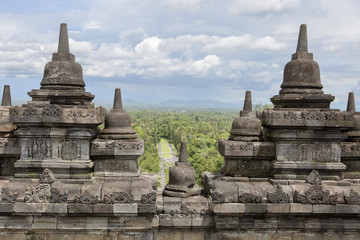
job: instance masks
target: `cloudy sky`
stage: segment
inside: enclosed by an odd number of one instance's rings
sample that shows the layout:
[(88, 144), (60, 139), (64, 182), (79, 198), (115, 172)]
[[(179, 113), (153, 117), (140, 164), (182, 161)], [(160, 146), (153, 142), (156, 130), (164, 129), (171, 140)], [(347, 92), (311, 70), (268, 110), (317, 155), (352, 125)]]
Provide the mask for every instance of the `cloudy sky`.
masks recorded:
[(2, 0), (0, 11), (0, 83), (11, 85), (13, 99), (29, 100), (26, 94), (29, 90), (39, 88), (45, 64), (51, 60), (51, 54), (57, 50), (57, 45), (59, 26), (63, 22), (68, 24), (71, 51), (83, 68), (86, 89), (96, 95), (95, 103), (112, 102), (114, 88), (120, 87), (124, 97), (142, 101), (160, 102), (165, 100), (180, 99), (204, 100), (208, 99), (241, 104), (246, 90), (253, 90), (253, 103), (270, 103), (269, 98), (278, 93), (282, 79), (283, 68), (296, 48), (299, 26), (303, 23), (308, 24), (309, 51), (314, 53), (315, 60), (319, 63), (324, 91), (337, 97), (331, 107), (343, 109), (346, 107), (347, 95), (349, 91), (354, 91), (360, 109), (360, 2), (356, 0), (204, 0), (60, 0), (44, 1)]

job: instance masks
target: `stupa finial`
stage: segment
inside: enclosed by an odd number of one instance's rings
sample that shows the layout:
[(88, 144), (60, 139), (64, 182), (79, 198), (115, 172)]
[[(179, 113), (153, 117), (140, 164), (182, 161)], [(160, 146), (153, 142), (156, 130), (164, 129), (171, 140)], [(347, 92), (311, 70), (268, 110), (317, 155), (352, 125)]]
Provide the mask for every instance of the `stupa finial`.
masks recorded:
[(299, 35), (298, 39), (297, 48), (296, 52), (299, 53), (308, 53), (308, 49), (307, 32), (307, 26), (306, 24), (302, 24), (300, 27)]
[(58, 47), (58, 53), (70, 53), (69, 48), (68, 33), (67, 28), (67, 24), (63, 23), (61, 23), (60, 28), (59, 40)]
[(354, 93), (355, 92), (349, 92), (348, 98), (347, 109), (348, 112), (356, 112), (355, 100)]
[(252, 111), (252, 106), (251, 91), (246, 91), (244, 103), (243, 110), (244, 112), (248, 112)]
[(182, 141), (181, 143), (180, 152), (179, 158), (179, 162), (183, 163), (187, 163), (188, 162), (187, 159), (187, 146), (186, 142)]
[(2, 100), (1, 106), (9, 106), (13, 105), (11, 103), (11, 99), (10, 86), (8, 85), (4, 85)]
[(120, 88), (116, 88), (115, 90), (114, 101), (113, 105), (113, 109), (120, 109), (122, 110), (123, 108), (122, 103), (121, 90)]

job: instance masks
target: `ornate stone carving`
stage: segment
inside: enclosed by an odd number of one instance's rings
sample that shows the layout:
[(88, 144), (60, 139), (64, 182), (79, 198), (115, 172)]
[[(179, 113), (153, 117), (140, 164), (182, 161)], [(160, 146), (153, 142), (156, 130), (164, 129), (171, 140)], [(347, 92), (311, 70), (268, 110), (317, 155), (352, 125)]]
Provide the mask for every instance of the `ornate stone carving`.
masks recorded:
[(297, 117), (296, 113), (292, 112), (288, 112), (286, 113), (285, 113), (284, 117), (286, 118), (284, 119), (291, 120), (296, 120), (297, 118)]
[(71, 108), (73, 109), (68, 110), (66, 115), (69, 117), (80, 117), (81, 115), (81, 113), (79, 109), (75, 106), (76, 107)]
[(225, 195), (222, 193), (216, 192), (212, 192), (212, 195), (211, 193), (213, 203), (215, 203), (219, 204), (224, 203), (225, 199)]
[(94, 141), (91, 145), (92, 149), (96, 150), (99, 149), (99, 143), (94, 143)]
[(124, 143), (120, 142), (116, 142), (115, 145), (118, 149), (123, 150), (121, 149), (125, 149), (126, 145)]
[(51, 153), (51, 147), (50, 143), (48, 143), (47, 139), (37, 138), (31, 140), (28, 146), (28, 158), (37, 159), (42, 159), (51, 158), (52, 154)]
[(0, 148), (3, 148), (7, 146), (8, 144), (8, 140), (6, 139), (0, 139)]
[(307, 120), (313, 121), (320, 120), (322, 119), (321, 112), (319, 110), (315, 109), (314, 109), (312, 110), (311, 110), (304, 112), (304, 118)]
[(43, 111), (43, 115), (48, 116), (61, 116), (62, 114), (62, 108), (60, 106), (56, 105), (50, 105), (46, 107), (45, 107)]
[(11, 203), (17, 202), (16, 201), (16, 197), (17, 199), (18, 193), (16, 192), (12, 192), (7, 189), (9, 188), (3, 187), (2, 190), (2, 202)]
[(94, 109), (92, 109), (86, 113), (86, 117), (93, 117), (97, 116), (97, 113), (98, 111)]
[(276, 203), (281, 204), (286, 203), (290, 203), (290, 196), (283, 191), (281, 186), (278, 183), (276, 186), (276, 191), (273, 193), (267, 193), (267, 201), (270, 203)]
[(106, 148), (109, 149), (114, 149), (115, 146), (115, 142), (106, 142)]
[(55, 180), (54, 174), (53, 173), (50, 169), (46, 168), (42, 173), (39, 178), (39, 183), (43, 183), (52, 184)]
[(51, 201), (51, 194), (50, 190), (51, 188), (49, 184), (39, 184), (38, 186), (34, 187), (33, 187), (31, 191), (26, 191), (25, 194), (24, 201), (28, 203), (47, 203)]
[(315, 184), (321, 185), (322, 184), (321, 177), (318, 171), (314, 170), (312, 170), (312, 172), (306, 177), (305, 182), (309, 183), (314, 185)]
[(141, 203), (144, 204), (155, 204), (156, 202), (156, 192), (149, 192), (151, 193), (143, 194), (141, 197)]
[(121, 203), (133, 203), (133, 195), (125, 192), (114, 192), (110, 194), (105, 194), (104, 199), (104, 203), (108, 204)]
[(351, 188), (350, 194), (349, 196), (345, 196), (345, 201), (347, 204), (356, 205), (360, 205), (360, 197), (358, 192), (356, 192), (352, 189)]
[(20, 107), (16, 106), (9, 109), (9, 115), (12, 116), (19, 116), (20, 114)]
[(260, 196), (256, 196), (253, 194), (247, 193), (246, 193), (239, 195), (239, 197), (238, 202), (241, 203), (261, 203), (262, 200)]
[(134, 149), (141, 149), (143, 146), (142, 142), (138, 143), (134, 143), (133, 146)]
[(26, 116), (33, 116), (37, 115), (37, 109), (33, 107), (29, 107), (25, 109), (24, 108), (23, 115)]
[(51, 203), (62, 203), (66, 202), (68, 197), (66, 193), (63, 193), (60, 189), (52, 187), (51, 187), (50, 191), (51, 195)]
[(338, 119), (338, 113), (337, 115), (334, 111), (330, 111), (330, 113), (326, 113), (326, 119), (330, 121), (337, 121)]
[(99, 202), (98, 196), (95, 195), (90, 193), (88, 190), (85, 190), (83, 193), (75, 195), (74, 202), (77, 203), (90, 204), (94, 204)]
[(54, 175), (51, 170), (50, 170), (46, 168), (40, 176), (39, 181), (39, 185), (35, 187), (33, 187), (31, 191), (26, 190), (25, 194), (24, 201), (28, 203), (59, 203), (66, 202), (67, 200), (67, 194), (62, 192), (61, 190), (52, 186), (55, 180)]
[(68, 141), (63, 141), (62, 144), (61, 150), (62, 158), (65, 159), (70, 160), (81, 159), (81, 145), (79, 140), (66, 140)]
[(335, 195), (330, 195), (329, 190), (324, 189), (322, 185), (318, 184), (314, 184), (306, 191), (304, 195), (300, 194), (299, 192), (295, 191), (294, 198), (294, 202), (305, 204), (329, 204), (334, 205), (338, 202), (338, 197), (335, 193)]

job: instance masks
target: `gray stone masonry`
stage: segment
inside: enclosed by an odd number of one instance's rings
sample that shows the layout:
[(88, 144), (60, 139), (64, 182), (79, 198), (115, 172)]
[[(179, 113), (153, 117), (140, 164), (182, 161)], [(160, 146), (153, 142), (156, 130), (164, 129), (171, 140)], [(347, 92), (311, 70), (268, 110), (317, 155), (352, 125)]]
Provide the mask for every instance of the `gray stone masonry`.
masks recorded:
[[(137, 160), (144, 153), (144, 141), (138, 138), (131, 126), (131, 118), (123, 108), (120, 89), (116, 89), (113, 108), (107, 115), (102, 107), (95, 108), (91, 102), (94, 96), (85, 91), (81, 65), (75, 62), (75, 57), (70, 52), (66, 24), (61, 24), (58, 51), (45, 67), (40, 89), (28, 93), (33, 100), (24, 105), (11, 107), (9, 87), (5, 87), (0, 112), (0, 239), (43, 240), (65, 239), (76, 240), (113, 240), (192, 239), (196, 240), (233, 239), (360, 239), (360, 114), (356, 111), (354, 94), (350, 93), (347, 112), (329, 108), (334, 96), (323, 94), (319, 66), (308, 51), (306, 25), (301, 25), (296, 53), (285, 67), (280, 93), (272, 98), (275, 108), (259, 112), (252, 111), (251, 92), (246, 92), (243, 110), (233, 123), (228, 140), (218, 140), (218, 150), (225, 160), (220, 173), (203, 172), (202, 176), (203, 184), (202, 189), (195, 184), (195, 170), (187, 160), (186, 144), (182, 143), (179, 161), (170, 171), (169, 182), (164, 191), (157, 190), (157, 174), (141, 173)], [(105, 121), (105, 128), (99, 132), (98, 125)]]
[(81, 66), (75, 62), (74, 57), (69, 51), (67, 32), (66, 24), (61, 24), (60, 32), (58, 53), (54, 53), (52, 60), (45, 66), (44, 77), (41, 83), (41, 90), (32, 90), (29, 94), (33, 99), (21, 107), (15, 106), (10, 109), (10, 121), (17, 125), (16, 135), (20, 143), (20, 159), (15, 162), (16, 173), (15, 176), (29, 178), (38, 177), (45, 168), (49, 168), (53, 171), (57, 178), (91, 178), (92, 174), (93, 163), (90, 159), (90, 142), (98, 133), (98, 125), (102, 123), (105, 113), (103, 108), (95, 108), (91, 101), (94, 96), (89, 93), (85, 92)]

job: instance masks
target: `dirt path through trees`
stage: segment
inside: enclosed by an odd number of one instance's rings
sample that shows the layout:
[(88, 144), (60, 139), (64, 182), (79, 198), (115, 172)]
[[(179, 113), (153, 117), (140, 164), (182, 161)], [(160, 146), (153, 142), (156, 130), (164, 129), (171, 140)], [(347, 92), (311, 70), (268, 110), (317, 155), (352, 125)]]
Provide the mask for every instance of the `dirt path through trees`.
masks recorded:
[(176, 161), (178, 161), (178, 159), (176, 156), (176, 151), (173, 147), (171, 143), (170, 143), (165, 139), (161, 139), (160, 143), (157, 144), (159, 154), (160, 158), (160, 169), (159, 174), (161, 187), (160, 185), (159, 189), (164, 189), (168, 179), (168, 168), (174, 166)]

